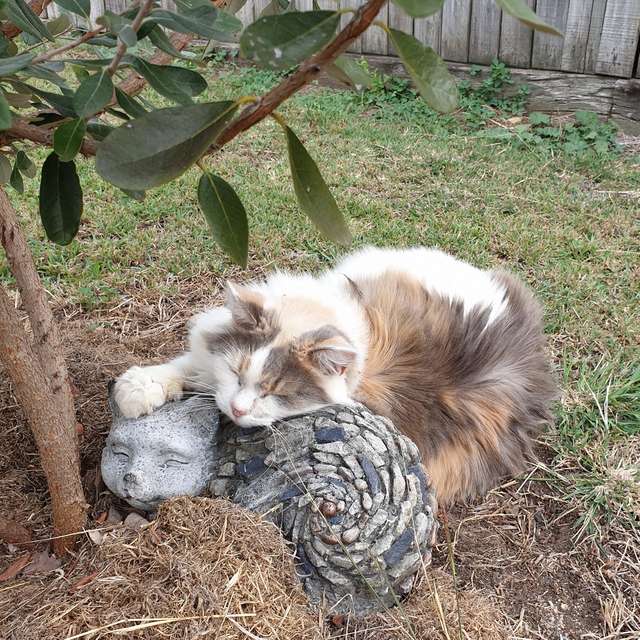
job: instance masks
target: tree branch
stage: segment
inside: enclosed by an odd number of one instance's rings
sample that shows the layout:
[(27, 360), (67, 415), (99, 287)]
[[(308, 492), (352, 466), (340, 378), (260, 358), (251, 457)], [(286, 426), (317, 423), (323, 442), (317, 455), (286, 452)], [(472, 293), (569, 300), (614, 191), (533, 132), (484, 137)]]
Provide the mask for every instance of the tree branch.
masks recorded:
[(34, 59), (31, 64), (35, 64), (43, 62), (80, 45), (104, 31), (105, 27), (101, 26), (99, 28), (86, 32), (81, 36), (65, 45), (59, 47), (45, 52)]
[[(143, 20), (149, 12), (153, 5), (154, 0), (143, 0), (135, 17), (130, 27), (137, 33), (141, 25)], [(115, 55), (112, 60), (107, 69), (110, 76), (113, 76), (119, 65), (127, 50), (127, 45), (119, 38)]]
[[(14, 119), (12, 126), (0, 135), (0, 145), (6, 144), (9, 140), (29, 140), (45, 146), (53, 147), (53, 130), (38, 126), (29, 124), (19, 120)], [(97, 147), (96, 142), (86, 137), (83, 141), (80, 151), (84, 156), (91, 156), (95, 155)]]
[(301, 64), (297, 71), (288, 77), (253, 104), (246, 109), (222, 131), (215, 144), (209, 151), (212, 152), (222, 147), (242, 132), (248, 129), (269, 115), (281, 104), (298, 90), (317, 76), (323, 68), (334, 60), (347, 49), (350, 44), (370, 26), (387, 0), (371, 0), (366, 4), (361, 6), (354, 15), (352, 19), (338, 35), (324, 49)]

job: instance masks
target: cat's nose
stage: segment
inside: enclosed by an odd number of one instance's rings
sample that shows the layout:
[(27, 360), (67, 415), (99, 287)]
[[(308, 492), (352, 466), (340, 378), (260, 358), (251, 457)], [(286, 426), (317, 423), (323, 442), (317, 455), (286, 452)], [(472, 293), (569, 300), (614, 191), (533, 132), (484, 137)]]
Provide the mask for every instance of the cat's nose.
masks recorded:
[(232, 413), (235, 418), (239, 418), (243, 416), (247, 415), (248, 411), (246, 409), (242, 409), (238, 407), (234, 404), (232, 402), (231, 407)]

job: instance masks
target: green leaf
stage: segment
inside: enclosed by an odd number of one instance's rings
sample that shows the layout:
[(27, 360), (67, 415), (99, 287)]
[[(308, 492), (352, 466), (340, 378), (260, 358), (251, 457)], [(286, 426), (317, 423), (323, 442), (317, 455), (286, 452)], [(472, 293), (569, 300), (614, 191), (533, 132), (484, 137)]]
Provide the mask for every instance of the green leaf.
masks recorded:
[(10, 162), (8, 158), (4, 154), (0, 154), (0, 185), (6, 184), (10, 179), (12, 171), (12, 167)]
[(336, 72), (335, 77), (355, 88), (357, 92), (372, 87), (372, 77), (357, 61), (350, 57), (343, 55), (337, 58), (334, 62), (334, 66), (338, 69), (339, 75)]
[(98, 147), (96, 158), (96, 169), (103, 178), (123, 189), (144, 190), (166, 183), (180, 175), (196, 162), (213, 142), (237, 109), (237, 104), (232, 100), (160, 109), (117, 127)]
[(342, 244), (348, 244), (351, 240), (351, 235), (344, 219), (315, 162), (292, 130), (287, 126), (285, 128), (290, 166), (294, 188), (300, 206), (324, 236), (333, 241)]
[(105, 10), (103, 14), (96, 19), (96, 23), (107, 28), (107, 30), (117, 35), (124, 27), (131, 24), (132, 20), (118, 14), (116, 14), (109, 10)]
[(71, 22), (69, 16), (66, 14), (60, 14), (59, 16), (47, 22), (46, 25), (52, 35), (57, 36), (63, 32), (71, 26)]
[(118, 33), (118, 38), (128, 47), (132, 47), (136, 45), (137, 41), (137, 36), (136, 31), (129, 25), (125, 25)]
[(0, 58), (0, 76), (10, 75), (21, 69), (27, 67), (35, 57), (35, 54), (31, 53), (26, 53), (8, 58)]
[(66, 245), (70, 243), (77, 233), (83, 208), (82, 192), (74, 162), (62, 162), (54, 151), (48, 156), (43, 165), (40, 185), (39, 204), (40, 215), (47, 237), (54, 242), (61, 245)]
[(160, 26), (154, 25), (148, 35), (148, 36), (152, 44), (162, 51), (176, 58), (184, 58), (184, 55), (174, 47), (171, 41)]
[(428, 105), (437, 111), (447, 113), (456, 109), (458, 105), (458, 90), (454, 77), (449, 73), (446, 63), (429, 47), (424, 45), (414, 37), (394, 29), (389, 29), (390, 38), (407, 71), (414, 82), (420, 94)]
[(76, 117), (77, 115), (74, 108), (73, 99), (65, 95), (48, 92), (32, 87), (34, 93), (44, 100), (56, 110), (61, 115), (67, 117)]
[(527, 4), (524, 0), (496, 0), (496, 2), (504, 11), (531, 28), (559, 36), (564, 35), (559, 31), (539, 18), (536, 14)]
[(9, 180), (10, 184), (18, 193), (23, 194), (24, 192), (24, 184), (21, 173), (18, 169), (17, 164), (14, 164)]
[(23, 31), (35, 37), (39, 41), (46, 39), (53, 41), (55, 40), (45, 25), (39, 18), (23, 0), (6, 0), (6, 4), (4, 10), (9, 21), (20, 28)]
[(198, 187), (198, 201), (216, 242), (233, 261), (244, 268), (247, 264), (248, 246), (248, 225), (246, 212), (242, 203), (233, 188), (222, 178), (209, 172), (205, 172), (200, 179)]
[(12, 116), (10, 106), (2, 91), (0, 91), (0, 130), (5, 130), (10, 128), (12, 123)]
[(92, 122), (88, 122), (86, 126), (87, 132), (94, 139), (99, 142), (103, 141), (115, 128), (97, 121)]
[[(258, 17), (260, 18), (275, 15), (279, 15), (286, 11), (289, 7), (289, 2), (286, 0), (271, 0), (263, 9)], [(316, 9), (315, 5), (313, 8)], [(319, 7), (316, 8), (320, 9)]]
[(119, 105), (127, 114), (133, 118), (141, 117), (147, 113), (140, 103), (135, 100), (135, 99), (116, 87), (115, 91), (116, 93), (116, 98)]
[(575, 119), (578, 124), (584, 128), (593, 129), (599, 127), (600, 121), (598, 115), (594, 112), (583, 110), (579, 110), (575, 112)]
[(73, 98), (73, 102), (74, 108), (79, 117), (85, 118), (89, 117), (102, 110), (105, 106), (111, 102), (114, 89), (111, 78), (106, 69), (103, 69), (82, 82), (78, 88)]
[(238, 32), (242, 27), (242, 23), (236, 18), (218, 10), (212, 5), (207, 6), (203, 5), (180, 14), (158, 8), (152, 12), (148, 19), (171, 30), (183, 33), (194, 33), (208, 39), (225, 40), (230, 34)]
[(273, 68), (286, 69), (301, 62), (322, 48), (332, 40), (336, 29), (340, 21), (340, 14), (332, 11), (308, 11), (306, 12), (291, 12), (258, 19), (244, 30), (240, 39), (240, 51), (243, 56), (259, 64)]
[(529, 123), (534, 126), (542, 125), (546, 125), (550, 124), (550, 116), (547, 114), (539, 112), (531, 112), (528, 116)]
[(76, 156), (80, 149), (86, 132), (86, 125), (84, 119), (79, 118), (63, 124), (56, 129), (53, 136), (53, 146), (54, 150), (63, 162), (69, 162)]
[(203, 77), (197, 72), (181, 67), (166, 65), (156, 65), (139, 58), (135, 58), (132, 65), (137, 72), (144, 77), (152, 88), (162, 95), (176, 102), (183, 104), (188, 104), (192, 102), (192, 97), (197, 96), (205, 90), (207, 85)]
[(28, 77), (32, 77), (44, 80), (52, 84), (56, 85), (62, 89), (67, 89), (68, 85), (65, 79), (63, 78), (51, 68), (41, 64), (37, 65), (30, 65), (21, 70), (21, 75)]
[(56, 4), (70, 12), (80, 16), (88, 20), (90, 19), (90, 0), (55, 0)]
[(24, 175), (29, 178), (35, 177), (37, 170), (35, 165), (30, 159), (24, 151), (21, 150), (16, 153), (16, 166), (20, 172)]
[(394, 3), (405, 11), (409, 16), (416, 17), (426, 17), (437, 13), (442, 7), (444, 3), (444, 0), (393, 0)]

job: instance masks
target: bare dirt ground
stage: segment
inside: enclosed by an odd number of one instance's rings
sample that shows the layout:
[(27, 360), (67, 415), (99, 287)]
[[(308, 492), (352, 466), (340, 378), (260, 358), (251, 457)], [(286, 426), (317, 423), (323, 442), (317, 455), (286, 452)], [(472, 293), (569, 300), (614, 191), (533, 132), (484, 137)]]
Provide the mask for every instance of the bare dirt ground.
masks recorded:
[[(444, 522), (434, 556), (434, 570), (423, 578), (423, 586), (408, 604), (409, 610), (418, 606), (433, 620), (434, 636), (424, 631), (421, 637), (448, 638), (530, 638), (535, 639), (626, 638), (639, 637), (615, 627), (626, 612), (616, 611), (616, 572), (621, 567), (607, 566), (601, 549), (573, 544), (572, 518), (547, 482), (538, 481), (539, 471), (533, 468), (528, 476), (509, 481), (480, 502), (459, 506), (440, 517)], [(58, 312), (66, 337), (69, 364), (77, 389), (78, 416), (84, 430), (81, 435), (82, 469), (88, 501), (93, 503), (97, 499), (96, 469), (110, 420), (106, 403), (106, 383), (131, 364), (174, 356), (183, 347), (184, 323), (194, 310), (215, 301), (214, 295), (203, 300), (202, 291), (211, 291), (211, 283), (193, 282), (181, 289), (180, 298), (139, 299), (134, 291), (116, 308), (83, 314), (75, 311), (63, 320), (63, 309)], [(26, 552), (46, 548), (49, 527), (46, 485), (38, 464), (35, 446), (5, 379), (0, 377), (0, 429), (3, 445), (0, 451), (1, 524), (6, 528), (14, 523), (26, 530), (31, 541), (43, 540), (42, 544), (0, 544), (0, 572)], [(21, 589), (45, 584), (66, 571), (69, 578), (83, 574), (83, 552), (48, 576), (22, 575), (18, 581), (0, 581), (0, 630), (5, 624), (12, 634), (4, 637), (20, 639), (20, 620), (33, 611), (35, 594), (29, 599), (21, 596)], [(358, 626), (324, 627), (324, 638), (410, 638), (386, 620), (386, 625), (374, 620)], [(478, 616), (491, 619), (490, 628), (478, 623)], [(434, 588), (437, 596), (438, 607), (433, 607)], [(637, 576), (626, 576), (632, 586)], [(88, 538), (82, 545), (92, 546)]]

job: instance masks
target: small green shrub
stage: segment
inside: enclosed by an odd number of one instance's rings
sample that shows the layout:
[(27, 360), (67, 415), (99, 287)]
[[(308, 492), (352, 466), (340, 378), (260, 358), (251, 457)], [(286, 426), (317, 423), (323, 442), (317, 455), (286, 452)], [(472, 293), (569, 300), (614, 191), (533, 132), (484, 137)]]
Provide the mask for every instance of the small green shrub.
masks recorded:
[[(463, 110), (467, 124), (473, 128), (479, 128), (485, 126), (489, 119), (499, 117), (507, 117), (524, 114), (527, 97), (530, 92), (527, 85), (519, 85), (515, 91), (508, 91), (515, 83), (510, 70), (504, 63), (494, 60), (486, 73), (486, 77), (477, 85), (468, 80), (464, 80), (458, 85), (460, 93), (460, 105)], [(483, 71), (481, 67), (473, 66), (470, 71), (470, 76), (479, 76)]]
[(579, 157), (593, 154), (600, 155), (619, 152), (620, 148), (616, 140), (617, 127), (614, 123), (601, 121), (597, 114), (587, 111), (576, 111), (575, 116), (575, 121), (565, 124), (553, 126), (549, 115), (537, 112), (529, 113), (528, 122), (511, 127), (491, 127), (482, 132), (482, 136), (495, 140), (506, 141), (517, 146), (561, 149), (567, 153)]

